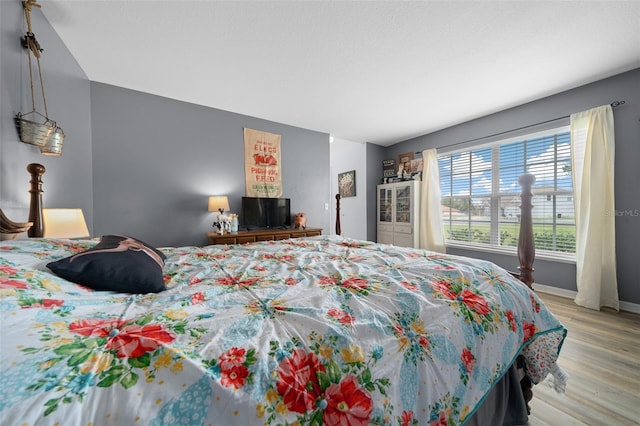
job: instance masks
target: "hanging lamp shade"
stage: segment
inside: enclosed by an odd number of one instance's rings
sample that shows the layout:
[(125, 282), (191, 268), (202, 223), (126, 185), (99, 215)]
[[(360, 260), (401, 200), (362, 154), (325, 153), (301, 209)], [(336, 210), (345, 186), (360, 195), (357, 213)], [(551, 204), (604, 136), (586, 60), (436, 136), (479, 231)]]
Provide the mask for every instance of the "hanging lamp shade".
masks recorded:
[[(64, 133), (55, 121), (51, 120), (48, 116), (43, 78), (40, 63), (40, 55), (43, 50), (36, 39), (32, 29), (30, 14), (32, 7), (42, 7), (34, 0), (24, 0), (23, 4), (28, 31), (22, 40), (24, 46), (28, 52), (28, 59), (30, 83), (32, 107), (30, 112), (23, 114), (19, 112), (16, 117), (20, 138), (22, 142), (34, 145), (39, 147), (42, 154), (49, 155), (61, 155), (64, 138)], [(44, 114), (39, 113), (36, 109), (32, 60), (32, 55), (36, 60), (43, 105), (44, 107)], [(28, 120), (26, 116), (31, 116)]]
[(52, 132), (47, 141), (44, 145), (40, 147), (40, 152), (45, 155), (53, 156), (57, 156), (61, 155), (65, 136), (61, 128), (56, 126), (54, 131)]
[[(46, 119), (44, 123), (40, 123), (22, 118), (28, 114), (23, 115), (19, 112), (16, 117), (19, 127), (20, 138), (22, 142), (34, 145), (39, 147), (41, 153), (45, 155), (56, 156), (61, 155), (65, 136), (62, 128), (53, 121)], [(33, 113), (38, 114), (35, 110)]]

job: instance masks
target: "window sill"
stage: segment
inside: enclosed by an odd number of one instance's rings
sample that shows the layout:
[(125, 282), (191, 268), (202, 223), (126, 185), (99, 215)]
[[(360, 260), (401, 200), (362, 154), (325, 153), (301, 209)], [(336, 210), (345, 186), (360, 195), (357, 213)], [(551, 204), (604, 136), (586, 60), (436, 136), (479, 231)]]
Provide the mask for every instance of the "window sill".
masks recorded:
[[(517, 248), (513, 247), (496, 247), (470, 243), (463, 243), (450, 241), (446, 241), (445, 244), (447, 248), (449, 247), (458, 249), (476, 251), (498, 254), (512, 256), (517, 256)], [(575, 264), (576, 262), (575, 254), (571, 253), (552, 252), (544, 250), (537, 250), (535, 254), (536, 259), (561, 263)]]

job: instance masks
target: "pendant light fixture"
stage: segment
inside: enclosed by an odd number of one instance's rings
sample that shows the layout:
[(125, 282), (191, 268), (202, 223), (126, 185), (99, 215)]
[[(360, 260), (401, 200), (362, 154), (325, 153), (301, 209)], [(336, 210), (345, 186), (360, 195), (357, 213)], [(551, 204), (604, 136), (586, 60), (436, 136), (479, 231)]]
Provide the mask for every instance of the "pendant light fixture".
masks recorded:
[[(23, 4), (27, 26), (27, 33), (22, 39), (22, 43), (28, 52), (28, 59), (32, 109), (30, 112), (23, 114), (19, 112), (16, 116), (16, 120), (19, 128), (20, 138), (22, 142), (38, 146), (42, 154), (57, 156), (61, 155), (65, 135), (61, 127), (59, 127), (55, 121), (49, 118), (48, 113), (45, 94), (43, 76), (40, 63), (40, 57), (43, 50), (36, 39), (32, 29), (31, 18), (31, 11), (33, 7), (42, 7), (34, 0), (24, 0)], [(42, 102), (44, 107), (44, 115), (36, 110), (32, 56), (36, 60), (42, 98)], [(29, 119), (25, 118), (30, 115)]]

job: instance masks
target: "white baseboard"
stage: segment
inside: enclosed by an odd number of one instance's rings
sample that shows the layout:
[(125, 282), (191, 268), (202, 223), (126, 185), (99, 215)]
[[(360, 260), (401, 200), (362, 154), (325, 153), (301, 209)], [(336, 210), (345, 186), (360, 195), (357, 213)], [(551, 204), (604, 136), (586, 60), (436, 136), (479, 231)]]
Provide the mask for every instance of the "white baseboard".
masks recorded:
[[(533, 285), (535, 291), (537, 291), (557, 296), (571, 299), (575, 299), (577, 292), (575, 291), (558, 288), (541, 284), (535, 283)], [(629, 302), (620, 301), (619, 304), (620, 310), (640, 314), (640, 304), (637, 304)]]

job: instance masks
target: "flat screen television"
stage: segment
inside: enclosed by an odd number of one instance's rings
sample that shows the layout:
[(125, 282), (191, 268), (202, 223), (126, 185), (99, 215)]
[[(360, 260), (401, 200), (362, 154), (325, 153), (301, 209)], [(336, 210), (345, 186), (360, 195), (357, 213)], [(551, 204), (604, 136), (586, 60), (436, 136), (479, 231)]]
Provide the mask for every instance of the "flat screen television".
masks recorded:
[(242, 197), (242, 201), (240, 217), (240, 225), (248, 230), (260, 229), (289, 227), (291, 223), (290, 198), (285, 198)]

